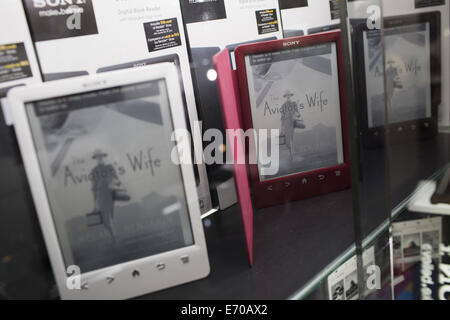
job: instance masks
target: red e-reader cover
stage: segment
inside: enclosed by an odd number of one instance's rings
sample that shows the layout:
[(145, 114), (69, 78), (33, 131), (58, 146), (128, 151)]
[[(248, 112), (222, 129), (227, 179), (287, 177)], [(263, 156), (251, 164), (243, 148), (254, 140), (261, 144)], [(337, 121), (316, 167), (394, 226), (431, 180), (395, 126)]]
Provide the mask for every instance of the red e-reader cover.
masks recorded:
[(234, 138), (234, 149), (230, 150), (233, 161), (235, 183), (241, 214), (247, 249), (248, 257), (251, 266), (253, 263), (253, 210), (247, 171), (247, 167), (244, 161), (238, 161), (239, 155), (245, 155), (245, 141), (243, 136), (238, 134), (230, 135), (228, 129), (233, 131), (242, 129), (242, 121), (240, 113), (239, 93), (237, 81), (237, 77), (231, 66), (229, 53), (226, 48), (213, 57), (214, 64), (217, 74), (217, 82), (225, 128), (227, 131), (227, 141)]

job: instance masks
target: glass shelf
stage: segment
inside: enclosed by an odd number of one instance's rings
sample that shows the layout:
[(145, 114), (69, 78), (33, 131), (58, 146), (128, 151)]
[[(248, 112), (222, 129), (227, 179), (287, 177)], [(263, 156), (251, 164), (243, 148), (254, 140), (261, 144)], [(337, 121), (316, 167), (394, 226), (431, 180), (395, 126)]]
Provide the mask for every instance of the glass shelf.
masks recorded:
[[(322, 270), (309, 282), (299, 290), (289, 297), (290, 300), (298, 300), (321, 297), (323, 300), (328, 298), (323, 296), (323, 286), (326, 285), (327, 277), (343, 265), (343, 264), (356, 255), (356, 246), (353, 244), (337, 258)], [(387, 219), (381, 224), (368, 236), (363, 240), (362, 245), (365, 250), (385, 236), (389, 233), (392, 221), (396, 221), (400, 218), (408, 219), (407, 215), (413, 215), (414, 219), (419, 216), (426, 217), (432, 217), (436, 215), (421, 214), (423, 215), (413, 214), (408, 211), (408, 206), (419, 190), (416, 189), (408, 195), (393, 208), (391, 214), (391, 219)], [(438, 182), (447, 169), (447, 165), (444, 165), (425, 180)], [(446, 131), (440, 133), (446, 146), (450, 146), (450, 132)], [(447, 158), (442, 160), (450, 162), (450, 153), (448, 153)]]

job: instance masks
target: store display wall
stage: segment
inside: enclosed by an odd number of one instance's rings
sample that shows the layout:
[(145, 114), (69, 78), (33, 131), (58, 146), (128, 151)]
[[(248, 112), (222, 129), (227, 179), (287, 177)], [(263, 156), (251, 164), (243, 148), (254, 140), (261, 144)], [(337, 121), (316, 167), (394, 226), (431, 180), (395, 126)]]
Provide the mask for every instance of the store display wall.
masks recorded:
[[(255, 165), (200, 165), (195, 169), (211, 272), (207, 278), (178, 287), (186, 275), (181, 271), (170, 285), (160, 278), (158, 288), (170, 288), (141, 298), (298, 299), (356, 300), (361, 299), (438, 299), (446, 296), (444, 285), (437, 285), (438, 267), (446, 264), (448, 223), (445, 196), (446, 167), (450, 161), (450, 96), (450, 4), (446, 1), (396, 0), (260, 0), (169, 1), (151, 0), (85, 0), (77, 7), (40, 0), (3, 0), (0, 6), (0, 27), (4, 22), (12, 32), (0, 32), (0, 62), (0, 89), (0, 99), (13, 87), (85, 76), (100, 75), (153, 64), (168, 63), (175, 65), (184, 108), (176, 112), (198, 133), (196, 147), (202, 147), (201, 134), (210, 129), (250, 129), (249, 119), (258, 122), (258, 129), (275, 126), (284, 133), (278, 138), (284, 170), (274, 180), (255, 169)], [(3, 99), (0, 121), (0, 186), (0, 298), (26, 298), (57, 299), (59, 295), (40, 228), (15, 134), (9, 105)], [(277, 113), (276, 107), (311, 104), (311, 97), (301, 104), (302, 97), (310, 91), (320, 92), (319, 101), (331, 92), (332, 99), (324, 99), (335, 108), (340, 97), (342, 109), (340, 119), (337, 110), (322, 112), (316, 119), (303, 109), (293, 120), (293, 142), (285, 119), (277, 114), (270, 119), (261, 110)], [(331, 52), (304, 58), (302, 49), (310, 40), (334, 36), (339, 38), (343, 49), (331, 46)], [(422, 291), (423, 258), (428, 257), (435, 269), (431, 291)], [(148, 115), (139, 114), (132, 124), (123, 119), (121, 130), (143, 132), (140, 121)], [(81, 207), (84, 215), (99, 228), (102, 223), (87, 200)], [(367, 288), (367, 269), (379, 268), (380, 286)], [(290, 60), (257, 64), (258, 54), (270, 60), (281, 53), (291, 52)], [(170, 233), (163, 222), (150, 226), (144, 223), (139, 228)], [(330, 162), (312, 152), (318, 144), (331, 153)], [(58, 197), (75, 209), (77, 200), (57, 189)], [(306, 140), (305, 128), (313, 127), (322, 131)], [(333, 133), (323, 134), (323, 123), (329, 124), (333, 117)], [(325, 62), (343, 54), (343, 59), (330, 64), (331, 75)], [(162, 183), (142, 188), (158, 192)], [(297, 155), (289, 148), (289, 142), (302, 152)], [(83, 149), (76, 143), (76, 151), (70, 154), (72, 158)], [(123, 150), (129, 146), (122, 138), (118, 138)], [(218, 150), (226, 156), (226, 141)], [(325, 84), (329, 79), (338, 81), (338, 86)], [(245, 137), (238, 142), (245, 152)], [(132, 277), (139, 277), (141, 270), (135, 269)], [(171, 206), (159, 199), (150, 202)], [(260, 52), (250, 52), (246, 48), (260, 48)], [(261, 100), (270, 109), (260, 109)], [(196, 120), (202, 121), (203, 127), (196, 127)], [(160, 133), (154, 143), (163, 141)], [(151, 291), (144, 287), (139, 294)], [(342, 166), (331, 168), (326, 163)], [(296, 172), (304, 175), (296, 180)], [(245, 105), (248, 98), (253, 106)]]

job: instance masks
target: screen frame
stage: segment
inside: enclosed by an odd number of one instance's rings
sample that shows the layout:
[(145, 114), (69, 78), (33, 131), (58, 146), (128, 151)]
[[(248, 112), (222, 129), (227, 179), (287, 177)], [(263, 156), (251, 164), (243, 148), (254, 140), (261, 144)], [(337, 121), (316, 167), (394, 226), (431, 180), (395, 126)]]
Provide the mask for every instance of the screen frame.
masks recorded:
[(345, 98), (342, 54), (341, 45), (341, 31), (334, 31), (323, 34), (309, 35), (240, 46), (235, 51), (241, 108), (244, 130), (254, 129), (252, 117), (245, 61), (245, 57), (249, 55), (286, 49), (298, 48), (328, 43), (336, 43), (336, 55), (338, 70), (338, 80), (340, 99), (340, 110), (344, 163), (332, 167), (320, 168), (311, 171), (291, 174), (287, 176), (261, 181), (259, 176), (257, 164), (249, 164), (251, 183), (254, 195), (255, 207), (260, 208), (302, 199), (350, 188), (350, 181), (349, 152), (347, 126)]
[(364, 32), (369, 31), (366, 19), (351, 19), (350, 22), (353, 28), (354, 35), (353, 48), (354, 53), (353, 58), (353, 63), (355, 70), (355, 82), (356, 100), (359, 107), (360, 129), (364, 146), (371, 148), (384, 146), (386, 142), (386, 128), (389, 128), (389, 132), (390, 142), (395, 143), (412, 140), (417, 138), (422, 139), (430, 138), (438, 134), (438, 110), (439, 106), (442, 102), (441, 87), (442, 76), (441, 65), (441, 15), (439, 11), (429, 12), (389, 17), (384, 18), (384, 29), (423, 23), (429, 23), (430, 28), (430, 64), (431, 94), (431, 117), (395, 123), (391, 123), (388, 125), (373, 127), (369, 128), (366, 74), (365, 67)]
[[(173, 128), (186, 129), (186, 124), (178, 75), (175, 65), (168, 63), (110, 72), (93, 76), (82, 77), (11, 90), (7, 96), (13, 112), (14, 125), (38, 217), (61, 298), (66, 299), (126, 299), (206, 277), (210, 271), (208, 258), (195, 183), (193, 165), (182, 163), (180, 166), (183, 184), (194, 243), (190, 246), (119, 264), (81, 274), (81, 290), (69, 290), (66, 284), (73, 278), (68, 276), (53, 217), (30, 126), (26, 111), (26, 103), (70, 95), (157, 80), (165, 80), (167, 89)], [(189, 263), (183, 263), (184, 257), (189, 257)], [(140, 272), (138, 277), (132, 276), (135, 271)], [(181, 155), (181, 144), (178, 150)], [(163, 264), (165, 269), (159, 270)]]

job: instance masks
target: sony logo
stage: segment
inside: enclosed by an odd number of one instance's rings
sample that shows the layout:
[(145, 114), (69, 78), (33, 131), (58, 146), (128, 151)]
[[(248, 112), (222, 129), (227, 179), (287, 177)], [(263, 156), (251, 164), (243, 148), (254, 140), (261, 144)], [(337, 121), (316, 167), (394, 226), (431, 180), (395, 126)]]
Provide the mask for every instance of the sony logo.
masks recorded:
[(35, 8), (45, 8), (46, 6), (53, 7), (63, 6), (72, 5), (76, 5), (85, 4), (87, 0), (32, 0), (33, 4)]
[(142, 63), (137, 63), (133, 64), (133, 67), (137, 68), (138, 67), (146, 66), (148, 64), (144, 62)]
[(284, 42), (283, 45), (285, 47), (299, 45), (300, 43), (300, 41), (298, 40), (296, 41), (292, 41)]
[(82, 84), (83, 88), (88, 88), (95, 87), (99, 86), (106, 85), (107, 81), (105, 80), (99, 80), (99, 81), (84, 83)]

